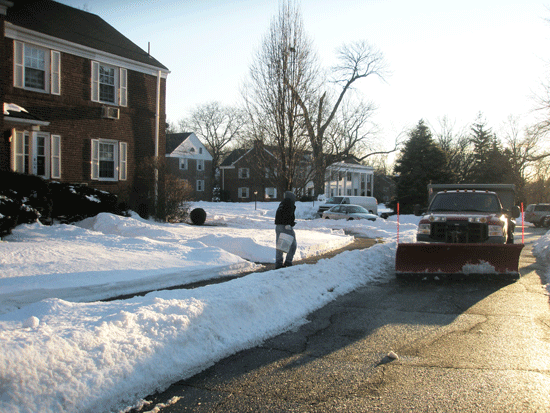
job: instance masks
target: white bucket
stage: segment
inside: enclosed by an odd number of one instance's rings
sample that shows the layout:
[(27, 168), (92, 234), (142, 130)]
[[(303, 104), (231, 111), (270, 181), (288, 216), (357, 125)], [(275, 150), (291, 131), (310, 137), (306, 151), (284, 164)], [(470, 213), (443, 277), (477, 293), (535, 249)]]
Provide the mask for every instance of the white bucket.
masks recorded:
[(287, 254), (294, 240), (294, 237), (288, 234), (284, 233), (280, 233), (279, 236), (276, 246), (276, 249), (281, 251)]

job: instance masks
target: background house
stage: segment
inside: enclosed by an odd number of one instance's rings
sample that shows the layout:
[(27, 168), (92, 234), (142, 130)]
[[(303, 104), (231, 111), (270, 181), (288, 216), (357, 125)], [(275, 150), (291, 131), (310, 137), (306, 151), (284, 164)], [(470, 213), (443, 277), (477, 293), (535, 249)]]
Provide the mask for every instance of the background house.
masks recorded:
[(213, 179), (212, 172), (212, 163), (213, 157), (206, 148), (200, 141), (194, 133), (175, 133), (171, 134), (167, 134), (166, 155), (167, 168), (169, 172), (181, 179), (186, 180), (193, 188), (192, 199), (196, 201), (211, 201)]
[(1, 93), (3, 108), (0, 142), (0, 169), (37, 175), (49, 180), (84, 184), (116, 194), (137, 210), (148, 209), (162, 187), (154, 178), (155, 174), (144, 166), (154, 164), (151, 160), (165, 152), (165, 99), (167, 68), (96, 15), (49, 0), (10, 2), (0, 0), (0, 16), (4, 11), (1, 41)]
[[(256, 142), (252, 149), (237, 149), (233, 151), (225, 158), (220, 167), (220, 177), (222, 193), (226, 195), (224, 200), (237, 202), (262, 201), (274, 200), (278, 201), (282, 200), (283, 190), (278, 187), (278, 172), (279, 162), (272, 149)], [(325, 175), (325, 197), (341, 195), (366, 196), (373, 196), (374, 190), (374, 168), (360, 164), (355, 159), (351, 158), (345, 162), (336, 162), (327, 167)], [(311, 163), (309, 153), (304, 153), (302, 162), (296, 171), (294, 192), (299, 196), (313, 196), (313, 188)]]
[(326, 168), (325, 179), (325, 197), (340, 196), (373, 196), (374, 190), (374, 168), (369, 166), (361, 165), (351, 159), (350, 160), (334, 163), (330, 165)]
[(256, 200), (261, 201), (278, 201), (282, 200), (281, 190), (277, 189), (277, 171), (278, 161), (270, 150), (257, 141), (251, 149), (236, 149), (229, 154), (220, 165), (220, 180), (221, 184), (222, 200), (237, 202), (248, 202)]

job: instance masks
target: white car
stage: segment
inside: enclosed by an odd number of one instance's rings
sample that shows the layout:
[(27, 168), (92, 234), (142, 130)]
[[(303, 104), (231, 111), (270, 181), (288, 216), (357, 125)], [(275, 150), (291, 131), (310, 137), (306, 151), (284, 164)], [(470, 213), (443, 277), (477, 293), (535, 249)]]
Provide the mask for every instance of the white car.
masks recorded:
[(322, 213), (322, 217), (325, 219), (344, 219), (348, 220), (367, 219), (371, 221), (375, 221), (378, 216), (371, 213), (361, 206), (357, 205), (337, 205)]

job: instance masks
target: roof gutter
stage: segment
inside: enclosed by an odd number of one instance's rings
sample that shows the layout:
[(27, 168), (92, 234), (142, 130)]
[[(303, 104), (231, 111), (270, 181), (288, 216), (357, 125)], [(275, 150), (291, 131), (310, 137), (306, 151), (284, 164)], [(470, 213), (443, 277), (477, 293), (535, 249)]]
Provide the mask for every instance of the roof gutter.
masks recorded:
[(7, 11), (7, 8), (12, 7), (13, 7), (14, 3), (10, 1), (2, 0), (0, 0), (0, 15), (6, 15)]

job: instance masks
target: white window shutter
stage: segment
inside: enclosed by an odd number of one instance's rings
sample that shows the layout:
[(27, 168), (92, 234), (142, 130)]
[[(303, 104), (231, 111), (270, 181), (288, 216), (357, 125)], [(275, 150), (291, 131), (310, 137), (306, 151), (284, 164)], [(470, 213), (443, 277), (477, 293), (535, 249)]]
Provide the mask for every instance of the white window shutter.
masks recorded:
[(99, 178), (99, 140), (95, 139), (91, 139), (91, 179), (94, 180), (98, 180)]
[(13, 138), (12, 147), (12, 170), (19, 173), (26, 173), (25, 168), (25, 153), (24, 136), (24, 132), (20, 131), (13, 130), (12, 133)]
[(14, 87), (24, 87), (24, 44), (18, 41), (14, 41)]
[(120, 146), (119, 151), (119, 180), (127, 180), (127, 143), (123, 142), (120, 142), (119, 145)]
[(60, 58), (60, 52), (51, 50), (51, 93), (55, 95), (60, 95), (61, 74), (61, 70), (60, 65), (61, 65)]
[(57, 179), (61, 178), (61, 135), (51, 135), (51, 178)]
[(91, 89), (91, 100), (94, 102), (99, 102), (99, 63), (94, 61), (92, 61), (92, 68)]
[(127, 70), (123, 68), (120, 68), (119, 75), (120, 84), (119, 93), (119, 102), (120, 106), (122, 106), (126, 107), (127, 105)]

